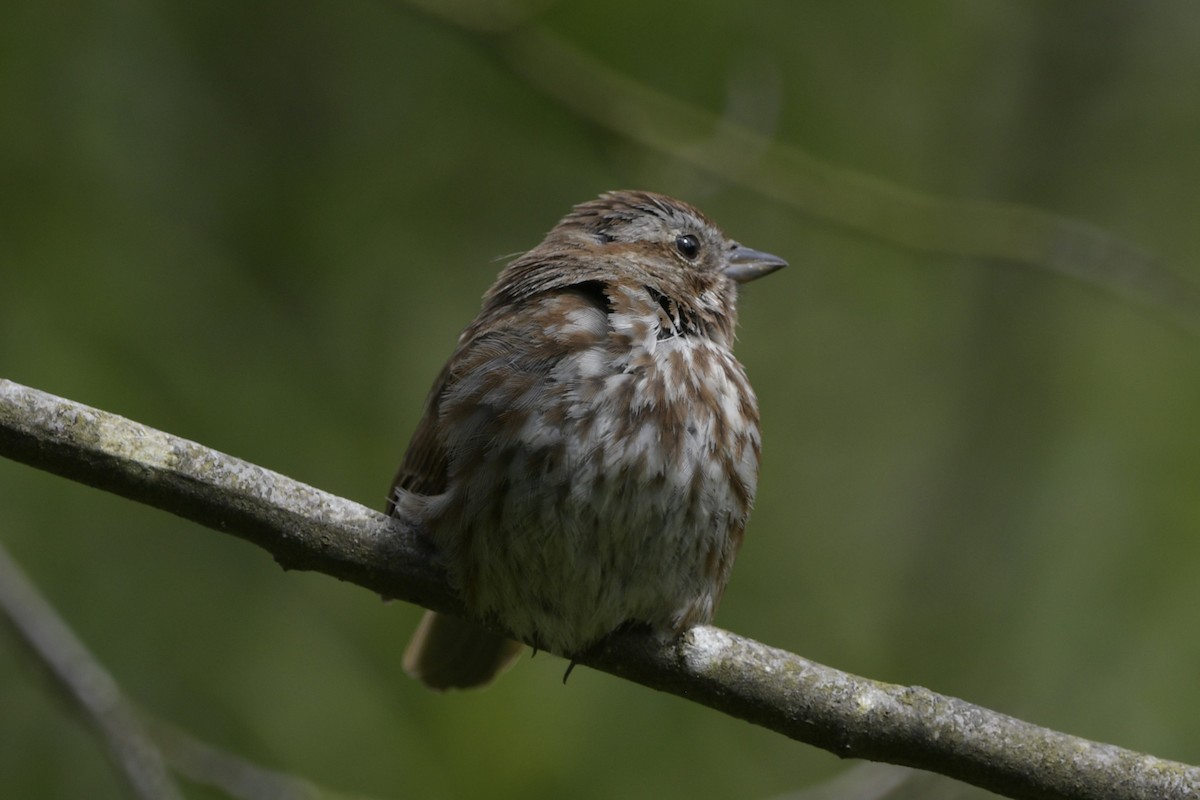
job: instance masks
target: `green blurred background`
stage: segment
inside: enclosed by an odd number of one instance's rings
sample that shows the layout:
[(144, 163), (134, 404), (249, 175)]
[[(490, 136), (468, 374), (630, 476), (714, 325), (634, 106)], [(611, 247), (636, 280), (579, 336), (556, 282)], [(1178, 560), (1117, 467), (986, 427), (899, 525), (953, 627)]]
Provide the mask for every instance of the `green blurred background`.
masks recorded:
[[(744, 292), (739, 352), (760, 395), (766, 446), (757, 509), (718, 624), (862, 676), (924, 686), (1072, 733), (1191, 763), (1200, 762), (1200, 343), (1153, 310), (1035, 267), (947, 257), (840, 230), (585, 120), (508, 67), (500, 40), (397, 2), (82, 2), (64, 5), (8, 0), (0, 10), (0, 375), (142, 421), (378, 508), (432, 380), (506, 255), (531, 247), (572, 205), (609, 188), (655, 188), (695, 202), (742, 242), (789, 257), (793, 266)], [(483, 692), (434, 696), (401, 674), (401, 649), (420, 611), (318, 575), (286, 573), (247, 543), (11, 462), (0, 461), (0, 538), (124, 687), (146, 709), (217, 745), (341, 792), (394, 797), (767, 797), (823, 779), (845, 768), (835, 757), (678, 700), (582, 668), (562, 687), (562, 661), (542, 655)], [(1200, 280), (1200, 3), (1169, 2), (942, 0), (857, 4), (774, 2), (540, 4), (530, 19), (631, 80), (718, 116), (732, 109), (776, 142), (833, 164), (941, 197), (1012, 202), (1082, 220), (1150, 249), (1176, 271)], [(99, 747), (12, 639), (0, 639), (0, 797), (126, 797)]]

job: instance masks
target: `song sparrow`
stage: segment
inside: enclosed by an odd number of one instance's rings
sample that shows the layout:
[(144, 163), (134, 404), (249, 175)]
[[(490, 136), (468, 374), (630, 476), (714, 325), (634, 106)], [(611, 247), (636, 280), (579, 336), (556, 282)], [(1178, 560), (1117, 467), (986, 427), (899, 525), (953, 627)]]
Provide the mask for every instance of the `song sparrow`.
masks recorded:
[[(575, 207), (537, 246), (504, 268), (435, 383), (393, 486), (389, 511), (415, 521), (440, 549), (451, 579), (471, 613), (534, 645), (570, 658), (626, 623), (641, 623), (668, 635), (711, 620), (728, 579), (755, 495), (760, 453), (759, 415), (755, 396), (732, 350), (738, 285), (785, 266), (785, 260), (732, 242), (702, 212), (679, 200), (647, 192), (617, 190)], [(521, 647), (473, 623), (427, 612), (405, 653), (405, 670), (435, 689), (485, 684), (511, 662)]]

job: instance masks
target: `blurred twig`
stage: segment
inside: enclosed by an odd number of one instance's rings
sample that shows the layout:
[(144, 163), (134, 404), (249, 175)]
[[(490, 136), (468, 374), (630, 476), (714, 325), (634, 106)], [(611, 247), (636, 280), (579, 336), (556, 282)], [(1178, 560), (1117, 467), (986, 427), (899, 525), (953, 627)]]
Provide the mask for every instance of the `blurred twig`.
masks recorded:
[(539, 4), (511, 2), (499, 5), (469, 1), (407, 0), (407, 4), (460, 30), (485, 37), (504, 64), (531, 85), (580, 116), (642, 146), (769, 199), (813, 219), (896, 246), (932, 254), (1030, 266), (1064, 275), (1169, 314), (1169, 319), (1200, 335), (1200, 286), (1173, 271), (1154, 254), (1095, 225), (1022, 205), (930, 195), (823, 161), (797, 147), (786, 144), (624, 76), (532, 20)]
[(819, 784), (773, 797), (771, 800), (987, 800), (997, 795), (935, 774), (887, 764), (866, 762), (858, 764)]
[(193, 782), (213, 787), (238, 800), (354, 800), (349, 796), (330, 792), (301, 777), (263, 767), (200, 740), (180, 728), (142, 714), (102, 664), (92, 654), (19, 567), (5, 548), (0, 544), (0, 616), (6, 617), (18, 639), (30, 649), (37, 661), (47, 669), (56, 687), (62, 689), (104, 739), (137, 797), (158, 800), (171, 800), (183, 797), (167, 770), (167, 766)]
[(161, 753), (143, 728), (136, 714), (111, 676), (79, 640), (28, 580), (4, 548), (0, 545), (0, 611), (31, 650), (91, 726), (99, 733), (135, 796), (148, 800), (182, 800), (183, 796), (168, 772)]
[(171, 768), (194, 783), (213, 787), (238, 800), (369, 800), (364, 797), (333, 792), (297, 775), (265, 768), (242, 757), (201, 740), (182, 729), (161, 720), (144, 716), (146, 727), (158, 745)]
[[(713, 627), (701, 626), (675, 641), (664, 643), (645, 633), (630, 632), (612, 637), (579, 662), (684, 697), (843, 756), (889, 762), (938, 772), (1015, 798), (1169, 799), (1200, 797), (1200, 769), (1059, 733), (917, 687), (896, 686), (847, 674)], [(286, 566), (323, 572), (387, 595), (450, 613), (462, 612), (431, 551), (403, 520), (394, 520), (265, 469), (114, 415), (0, 379), (0, 454), (150, 504), (261, 545)]]

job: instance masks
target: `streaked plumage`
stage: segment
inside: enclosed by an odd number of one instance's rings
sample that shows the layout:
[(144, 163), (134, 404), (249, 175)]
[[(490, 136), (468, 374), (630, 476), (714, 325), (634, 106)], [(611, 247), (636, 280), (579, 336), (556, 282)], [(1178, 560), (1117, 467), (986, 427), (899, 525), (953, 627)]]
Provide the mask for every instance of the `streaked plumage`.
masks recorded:
[[(758, 407), (743, 368), (732, 354), (738, 284), (781, 268), (783, 260), (733, 243), (695, 207), (658, 194), (621, 191), (578, 206), (536, 247), (504, 268), (435, 384), (393, 486), (392, 504), (421, 525), (444, 555), (450, 575), (469, 609), (539, 647), (567, 656), (580, 653), (625, 623), (642, 623), (670, 635), (713, 618), (738, 550), (755, 494), (760, 448)], [(478, 685), (495, 676), (518, 648), (473, 624), (429, 613), (406, 653), (405, 668), (435, 689)]]

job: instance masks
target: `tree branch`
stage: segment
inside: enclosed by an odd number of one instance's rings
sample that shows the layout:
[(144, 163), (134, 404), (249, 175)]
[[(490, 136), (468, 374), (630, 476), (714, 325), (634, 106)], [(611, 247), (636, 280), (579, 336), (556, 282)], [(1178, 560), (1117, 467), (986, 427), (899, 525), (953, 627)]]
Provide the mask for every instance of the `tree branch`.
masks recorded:
[[(109, 749), (136, 797), (146, 800), (183, 800), (183, 795), (169, 773), (168, 766), (195, 783), (219, 789), (231, 797), (246, 800), (352, 800), (350, 795), (336, 794), (295, 775), (266, 768), (200, 740), (181, 728), (141, 713), (113, 677), (26, 576), (4, 547), (0, 544), (0, 615), (8, 619), (17, 639), (49, 673), (54, 688), (65, 694)], [(887, 777), (901, 780), (904, 774)]]
[[(863, 758), (932, 770), (1015, 798), (1042, 798), (1167, 800), (1200, 797), (1200, 769), (1049, 730), (922, 688), (892, 685), (847, 674), (717, 628), (701, 625), (673, 642), (662, 642), (647, 633), (629, 632), (611, 637), (579, 662), (658, 690), (667, 691), (845, 757)], [(429, 545), (407, 524), (265, 469), (121, 417), (0, 379), (0, 455), (154, 506), (252, 542), (268, 550), (284, 568), (319, 571), (386, 595), (449, 613), (463, 613)]]
[(161, 752), (144, 729), (140, 720), (118, 685), (28, 580), (4, 548), (0, 545), (0, 612), (15, 629), (20, 640), (24, 642), (51, 674), (55, 682), (104, 742), (134, 795), (142, 800), (183, 800), (183, 795), (170, 776)]

